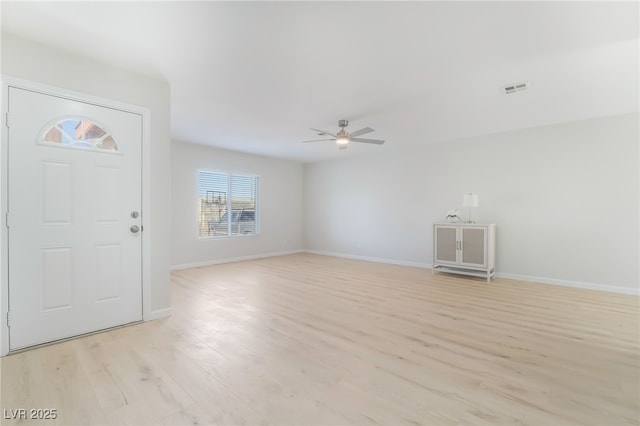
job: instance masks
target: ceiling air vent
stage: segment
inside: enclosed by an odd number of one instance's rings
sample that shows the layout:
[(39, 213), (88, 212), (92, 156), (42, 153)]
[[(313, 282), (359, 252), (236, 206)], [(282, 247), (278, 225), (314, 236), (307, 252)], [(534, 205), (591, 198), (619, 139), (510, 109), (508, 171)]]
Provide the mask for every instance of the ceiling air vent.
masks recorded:
[(528, 82), (522, 82), (524, 83), (519, 83), (507, 86), (503, 88), (504, 92), (504, 94), (510, 94), (526, 90), (530, 87)]

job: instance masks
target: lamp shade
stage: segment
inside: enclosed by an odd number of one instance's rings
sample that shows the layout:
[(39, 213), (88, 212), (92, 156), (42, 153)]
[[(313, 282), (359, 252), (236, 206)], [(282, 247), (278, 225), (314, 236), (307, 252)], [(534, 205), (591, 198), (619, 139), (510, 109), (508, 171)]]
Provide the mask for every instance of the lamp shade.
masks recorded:
[(478, 195), (473, 193), (469, 193), (464, 195), (463, 204), (464, 207), (477, 207), (478, 205)]

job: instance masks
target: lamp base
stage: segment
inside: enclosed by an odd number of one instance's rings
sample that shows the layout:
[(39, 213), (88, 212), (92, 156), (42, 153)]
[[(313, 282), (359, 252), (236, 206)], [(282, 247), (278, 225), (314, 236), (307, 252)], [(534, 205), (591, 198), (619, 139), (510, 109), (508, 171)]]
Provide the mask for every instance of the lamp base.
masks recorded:
[(471, 210), (471, 206), (468, 206), (468, 220), (464, 222), (470, 224), (476, 223), (476, 222), (472, 220)]

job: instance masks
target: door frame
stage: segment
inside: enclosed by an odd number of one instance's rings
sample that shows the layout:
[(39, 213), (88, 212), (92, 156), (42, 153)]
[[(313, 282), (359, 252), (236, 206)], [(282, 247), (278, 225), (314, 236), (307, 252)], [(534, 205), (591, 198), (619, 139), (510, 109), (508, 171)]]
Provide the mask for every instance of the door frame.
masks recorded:
[(150, 204), (150, 151), (151, 113), (149, 108), (133, 105), (110, 99), (4, 75), (0, 75), (0, 83), (2, 93), (0, 123), (2, 128), (0, 134), (0, 356), (8, 355), (9, 351), (9, 337), (8, 316), (9, 308), (8, 241), (8, 229), (6, 225), (8, 198), (8, 128), (7, 123), (9, 102), (8, 95), (10, 87), (32, 91), (47, 95), (59, 97), (123, 111), (140, 115), (142, 119), (142, 157), (141, 168), (142, 190), (142, 203), (141, 226), (148, 231), (141, 233), (142, 254), (141, 258), (142, 282), (142, 314), (143, 322), (152, 319), (151, 301), (151, 268), (149, 226), (151, 213)]

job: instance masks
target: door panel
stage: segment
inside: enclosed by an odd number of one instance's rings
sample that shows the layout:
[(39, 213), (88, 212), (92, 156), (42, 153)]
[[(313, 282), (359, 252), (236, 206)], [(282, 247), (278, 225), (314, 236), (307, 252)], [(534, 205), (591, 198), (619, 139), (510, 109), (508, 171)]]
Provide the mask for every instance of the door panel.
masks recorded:
[(10, 350), (17, 349), (142, 320), (141, 235), (130, 233), (131, 225), (141, 225), (141, 217), (131, 218), (130, 211), (141, 211), (141, 157), (142, 119), (140, 115), (22, 89), (9, 87), (8, 197), (9, 225), (9, 307), (12, 319), (10, 330)]
[(40, 196), (43, 201), (43, 224), (65, 223), (68, 224), (71, 222), (71, 164), (65, 163), (44, 161), (41, 163), (42, 169), (42, 184)]
[(41, 249), (42, 259), (42, 272), (41, 276), (42, 300), (42, 310), (45, 311), (70, 307), (72, 304), (72, 290), (73, 262), (72, 251), (71, 247), (58, 247), (56, 248), (47, 248)]
[(118, 200), (120, 195), (119, 191), (120, 169), (115, 167), (110, 167), (98, 166), (95, 170), (96, 175), (95, 184), (95, 190), (100, 194), (95, 205), (95, 217), (97, 222), (118, 222), (119, 218), (118, 208), (119, 204)]
[(96, 246), (95, 251), (96, 266), (95, 270), (96, 288), (96, 301), (106, 301), (116, 299), (121, 296), (122, 274), (122, 260), (121, 251), (122, 247), (118, 244), (108, 244)]
[(464, 264), (476, 266), (485, 266), (486, 264), (485, 242), (486, 236), (485, 228), (462, 228), (462, 258), (461, 263)]
[(437, 253), (436, 261), (443, 263), (450, 263), (455, 264), (457, 261), (457, 231), (456, 227), (452, 227), (438, 226), (436, 229), (436, 255)]

